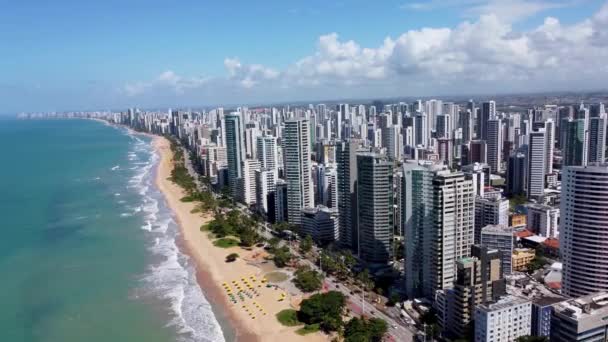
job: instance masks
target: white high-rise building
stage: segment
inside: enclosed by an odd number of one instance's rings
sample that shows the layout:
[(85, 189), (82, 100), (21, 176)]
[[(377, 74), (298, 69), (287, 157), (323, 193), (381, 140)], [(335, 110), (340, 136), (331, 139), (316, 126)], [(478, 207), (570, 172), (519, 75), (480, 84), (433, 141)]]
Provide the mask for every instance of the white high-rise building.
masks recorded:
[(285, 178), (287, 185), (287, 199), (288, 219), (289, 223), (300, 226), (302, 209), (313, 207), (314, 199), (312, 188), (310, 150), (309, 121), (304, 119), (294, 119), (285, 121), (285, 126), (284, 135), (282, 143), (285, 174)]
[(268, 135), (263, 136), (257, 136), (256, 146), (257, 158), (260, 162), (260, 167), (263, 169), (274, 169), (278, 167), (278, 157), (277, 140), (274, 136)]
[(544, 130), (537, 132), (531, 132), (529, 136), (527, 160), (527, 190), (528, 198), (539, 198), (544, 195), (545, 181), (545, 171), (546, 165), (545, 160), (546, 156), (545, 147), (545, 134)]
[(407, 295), (411, 298), (422, 296), (430, 299), (434, 298), (436, 291), (451, 287), (456, 277), (456, 260), (469, 256), (474, 242), (474, 197), (475, 199), (473, 181), (465, 179), (464, 174), (450, 171), (433, 166), (429, 168), (416, 168), (404, 171), (403, 201), (411, 211), (402, 214), (402, 220), (405, 220), (406, 248), (407, 253), (405, 266)]
[(259, 170), (260, 161), (253, 159), (246, 159), (243, 163), (243, 173), (241, 179), (241, 188), (239, 194), (239, 200), (248, 206), (250, 206), (256, 203), (256, 171)]
[(264, 214), (268, 214), (269, 207), (268, 202), (268, 198), (269, 194), (276, 191), (276, 184), (278, 180), (278, 173), (276, 168), (272, 169), (260, 169), (256, 170), (255, 176), (256, 186), (256, 202), (258, 211)]
[(562, 178), (560, 233), (560, 251), (563, 263), (563, 278), (562, 285), (563, 293), (571, 297), (577, 297), (596, 292), (608, 291), (608, 164), (603, 164), (585, 166), (570, 166), (565, 168)]
[(545, 123), (544, 127), (545, 135), (545, 150), (546, 154), (545, 159), (545, 175), (552, 174), (553, 172), (553, 162), (555, 139), (555, 124), (552, 119), (548, 119)]

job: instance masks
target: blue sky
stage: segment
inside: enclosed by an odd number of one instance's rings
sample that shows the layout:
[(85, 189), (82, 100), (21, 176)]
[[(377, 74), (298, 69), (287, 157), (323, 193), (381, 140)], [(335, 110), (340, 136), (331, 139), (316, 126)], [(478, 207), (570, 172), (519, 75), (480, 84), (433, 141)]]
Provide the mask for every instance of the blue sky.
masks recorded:
[[(605, 69), (581, 76), (571, 72), (577, 65), (601, 68), (605, 52), (602, 9), (606, 1), (583, 0), (563, 1), (544, 0), (340, 1), (171, 1), (139, 0), (71, 1), (0, 1), (0, 91), (3, 107), (0, 112), (118, 108), (129, 106), (152, 107), (274, 102), (339, 97), (373, 97), (410, 95), (456, 94), (486, 90), (493, 92), (528, 91), (568, 87), (601, 87)], [(590, 50), (591, 55), (570, 62), (572, 51), (562, 48), (566, 43)], [(562, 50), (556, 61), (549, 63), (545, 49)], [(481, 41), (490, 42), (479, 49), (475, 46)], [(553, 77), (556, 73), (562, 75), (558, 83)], [(487, 70), (497, 70), (496, 75), (489, 75)], [(488, 36), (479, 36), (479, 32), (489, 32)]]

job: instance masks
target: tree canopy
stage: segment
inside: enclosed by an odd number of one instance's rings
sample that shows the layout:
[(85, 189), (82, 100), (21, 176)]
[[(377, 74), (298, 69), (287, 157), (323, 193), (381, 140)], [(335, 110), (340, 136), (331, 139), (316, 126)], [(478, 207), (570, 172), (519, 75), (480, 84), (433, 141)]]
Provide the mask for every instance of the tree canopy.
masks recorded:
[(342, 316), (346, 303), (346, 299), (342, 293), (335, 291), (329, 291), (328, 293), (316, 294), (307, 299), (303, 300), (301, 304), (300, 311), (298, 311), (298, 320), (307, 324), (319, 324), (322, 330), (329, 332), (338, 330), (343, 325)]
[(346, 324), (344, 331), (345, 342), (381, 342), (388, 329), (387, 323), (383, 320), (376, 318), (372, 318), (368, 320), (364, 318), (360, 319), (355, 317)]

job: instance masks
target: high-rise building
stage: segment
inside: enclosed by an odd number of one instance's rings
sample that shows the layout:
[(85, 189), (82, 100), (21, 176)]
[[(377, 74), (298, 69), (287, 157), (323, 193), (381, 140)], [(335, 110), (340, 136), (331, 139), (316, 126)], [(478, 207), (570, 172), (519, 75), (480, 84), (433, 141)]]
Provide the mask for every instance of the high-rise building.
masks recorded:
[(256, 170), (259, 170), (259, 161), (255, 159), (247, 159), (243, 161), (242, 176), (240, 179), (240, 187), (237, 198), (243, 203), (250, 206), (256, 203), (257, 194), (256, 191)]
[(487, 160), (487, 146), (486, 141), (478, 140), (472, 140), (469, 144), (469, 151), (467, 160), (468, 164), (475, 163), (486, 164)]
[(545, 161), (545, 175), (553, 174), (553, 162), (555, 139), (555, 125), (553, 119), (549, 119), (544, 122), (545, 142), (545, 154), (546, 152)]
[(357, 190), (359, 245), (359, 256), (363, 261), (373, 264), (380, 264), (389, 262), (393, 255), (392, 245), (393, 233), (393, 165), (385, 155), (374, 153), (359, 153), (357, 157)]
[(480, 244), (490, 249), (494, 249), (498, 251), (500, 255), (501, 265), (501, 275), (503, 276), (510, 275), (512, 271), (512, 257), (514, 246), (514, 242), (513, 229), (503, 224), (498, 225), (486, 225), (481, 231)]
[(333, 242), (338, 239), (339, 231), (339, 221), (337, 209), (333, 209), (322, 206), (318, 206), (314, 208), (306, 208), (302, 209), (302, 223), (299, 232), (301, 236), (310, 235), (315, 242), (321, 245), (325, 245)]
[(259, 212), (266, 216), (269, 212), (270, 208), (268, 200), (270, 195), (275, 193), (276, 189), (276, 184), (278, 180), (278, 173), (276, 168), (272, 169), (261, 169), (256, 170), (255, 176), (256, 186), (256, 204)]
[(527, 162), (527, 192), (528, 198), (539, 198), (544, 195), (545, 183), (545, 170), (546, 166), (545, 159), (546, 155), (545, 148), (545, 134), (544, 130), (537, 132), (531, 132), (529, 136)]
[(502, 172), (502, 156), (503, 148), (502, 121), (499, 119), (492, 119), (487, 122), (486, 126), (487, 130), (486, 136), (487, 150), (487, 162), (491, 169), (491, 173), (498, 173)]
[(358, 242), (357, 219), (357, 196), (355, 190), (355, 185), (357, 178), (357, 158), (356, 154), (360, 143), (358, 140), (340, 141), (336, 147), (337, 170), (338, 178), (338, 201), (340, 232), (339, 237), (341, 246), (351, 249), (357, 253)]
[(526, 185), (527, 183), (526, 178), (527, 174), (526, 169), (526, 154), (518, 152), (509, 157), (507, 173), (507, 194), (512, 195), (523, 195), (526, 190)]
[(227, 158), (228, 174), (228, 184), (234, 199), (239, 198), (239, 185), (241, 181), (243, 164), (245, 157), (243, 120), (240, 112), (234, 112), (224, 116), (225, 125)]
[(604, 163), (606, 154), (607, 128), (607, 116), (604, 112), (597, 117), (593, 117), (590, 119), (589, 130), (589, 137), (588, 160), (589, 163)]
[(531, 329), (531, 302), (527, 299), (514, 296), (507, 296), (494, 303), (490, 304), (477, 306), (475, 313), (475, 342), (494, 342), (498, 341), (503, 342), (514, 341), (518, 338), (523, 336), (530, 335)]
[(509, 204), (509, 200), (502, 198), (493, 198), (477, 197), (475, 200), (475, 243), (477, 244), (481, 242), (481, 232), (483, 228), (489, 225), (499, 225), (508, 226)]
[(538, 235), (549, 238), (557, 238), (559, 233), (560, 210), (561, 209), (542, 204), (526, 204), (527, 212), (527, 229)]
[(579, 119), (575, 120), (569, 119), (561, 121), (561, 128), (563, 137), (562, 142), (563, 166), (581, 166), (586, 165), (587, 155), (586, 123), (584, 119)]
[(562, 176), (562, 188), (560, 214), (560, 251), (563, 263), (563, 273), (562, 290), (567, 296), (576, 297), (602, 291), (608, 291), (608, 165), (604, 164), (566, 167)]
[(464, 174), (431, 167), (432, 168), (412, 169), (409, 177), (404, 175), (404, 182), (411, 182), (411, 192), (403, 194), (411, 206), (411, 214), (403, 214), (403, 219), (407, 221), (406, 228), (406, 249), (407, 253), (405, 266), (406, 278), (406, 290), (408, 297), (413, 298), (423, 296), (432, 299), (435, 295), (435, 291), (451, 287), (456, 277), (456, 261), (461, 258), (469, 256), (474, 237), (474, 191), (473, 182), (465, 178)]
[(274, 169), (279, 167), (278, 158), (278, 151), (277, 140), (274, 136), (268, 135), (263, 136), (258, 136), (256, 142), (256, 148), (257, 158), (260, 162), (260, 167), (264, 169)]
[(488, 140), (488, 121), (494, 118), (496, 114), (496, 106), (495, 101), (489, 101), (487, 102), (483, 102), (481, 107), (480, 113), (480, 117), (478, 117), (478, 130), (477, 128), (478, 135), (478, 139), (484, 140)]
[(308, 208), (313, 207), (313, 196), (311, 184), (311, 171), (309, 126), (308, 120), (302, 119), (294, 119), (285, 121), (285, 126), (284, 135), (282, 143), (285, 174), (285, 178), (287, 185), (287, 199), (288, 219), (289, 223), (296, 225), (301, 225), (301, 213), (303, 208)]

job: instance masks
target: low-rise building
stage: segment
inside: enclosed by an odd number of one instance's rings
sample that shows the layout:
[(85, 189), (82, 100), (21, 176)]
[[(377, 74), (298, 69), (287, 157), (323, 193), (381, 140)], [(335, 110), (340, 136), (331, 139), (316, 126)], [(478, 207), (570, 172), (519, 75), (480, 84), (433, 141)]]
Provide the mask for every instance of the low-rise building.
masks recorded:
[(530, 335), (531, 331), (531, 301), (527, 299), (511, 295), (505, 297), (494, 303), (487, 305), (478, 305), (475, 311), (475, 342), (508, 342), (515, 341), (518, 337)]
[(526, 270), (528, 264), (534, 260), (535, 256), (535, 250), (528, 248), (517, 248), (513, 251), (512, 260), (512, 270), (520, 272)]
[(604, 341), (608, 340), (608, 292), (601, 292), (561, 302), (553, 306), (553, 312), (551, 322), (551, 328), (550, 341), (554, 342), (569, 341)]

